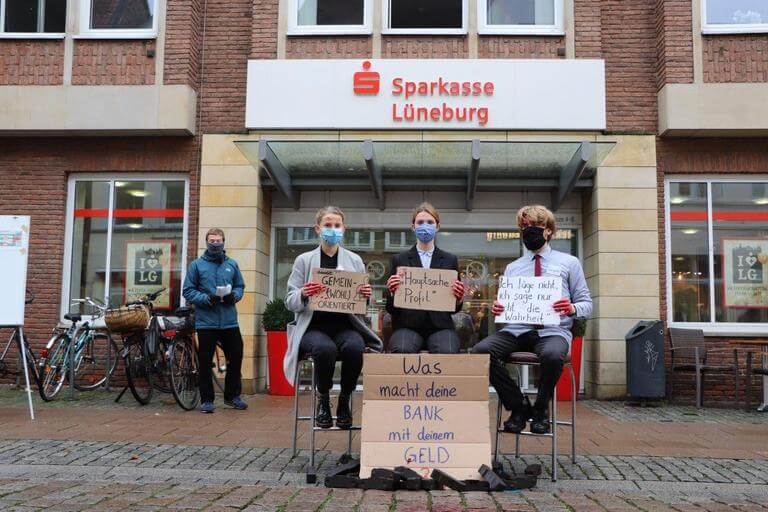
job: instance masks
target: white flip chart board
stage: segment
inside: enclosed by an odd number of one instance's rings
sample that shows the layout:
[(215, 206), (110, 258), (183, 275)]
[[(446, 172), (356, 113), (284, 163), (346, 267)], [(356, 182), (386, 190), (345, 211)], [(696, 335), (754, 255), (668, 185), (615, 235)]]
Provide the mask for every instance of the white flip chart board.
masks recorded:
[(0, 296), (0, 326), (21, 326), (24, 322), (27, 268), (29, 246), (30, 216), (14, 216), (2, 215), (0, 219), (0, 280), (2, 292)]

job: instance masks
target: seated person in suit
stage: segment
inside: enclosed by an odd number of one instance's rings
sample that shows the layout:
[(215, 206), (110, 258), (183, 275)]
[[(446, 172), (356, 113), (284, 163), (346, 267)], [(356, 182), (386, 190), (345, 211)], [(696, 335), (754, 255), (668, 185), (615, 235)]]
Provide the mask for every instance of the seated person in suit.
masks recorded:
[[(451, 312), (443, 311), (429, 311), (399, 308), (394, 306), (394, 295), (402, 281), (397, 271), (398, 267), (419, 267), (435, 269), (449, 269), (458, 271), (458, 257), (440, 249), (435, 244), (435, 237), (440, 228), (439, 213), (430, 203), (422, 203), (412, 214), (412, 227), (418, 240), (413, 247), (394, 256), (391, 261), (391, 274), (387, 282), (389, 293), (386, 310), (391, 314), (393, 332), (389, 342), (389, 350), (394, 353), (416, 353), (426, 348), (431, 353), (458, 353), (460, 346), (460, 339), (455, 330)], [(456, 312), (461, 310), (465, 287), (458, 278), (452, 285), (452, 290), (456, 300)]]

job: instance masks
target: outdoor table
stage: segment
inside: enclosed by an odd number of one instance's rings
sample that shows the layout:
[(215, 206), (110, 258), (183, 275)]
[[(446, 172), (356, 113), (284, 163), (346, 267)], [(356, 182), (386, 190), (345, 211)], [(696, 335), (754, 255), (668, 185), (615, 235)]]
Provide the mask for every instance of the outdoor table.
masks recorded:
[[(729, 345), (745, 347), (756, 347), (761, 348), (762, 356), (762, 369), (768, 369), (768, 339), (756, 339), (754, 340), (729, 340)], [(762, 402), (757, 409), (760, 412), (768, 412), (768, 375), (763, 375), (763, 398)], [(750, 378), (749, 374), (746, 378)]]

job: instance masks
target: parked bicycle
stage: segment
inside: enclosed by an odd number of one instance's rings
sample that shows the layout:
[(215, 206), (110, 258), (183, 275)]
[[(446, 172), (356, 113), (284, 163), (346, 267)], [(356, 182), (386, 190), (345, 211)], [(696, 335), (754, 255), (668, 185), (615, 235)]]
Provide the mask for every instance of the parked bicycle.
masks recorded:
[(101, 301), (87, 297), (72, 301), (72, 305), (80, 304), (92, 308), (93, 313), (88, 320), (83, 321), (83, 316), (79, 314), (68, 314), (63, 317), (69, 321), (70, 325), (57, 330), (41, 352), (39, 363), (40, 396), (46, 401), (52, 401), (66, 383), (74, 376), (72, 384), (79, 391), (96, 389), (114, 374), (118, 359), (119, 350), (107, 329), (103, 316), (107, 308)]
[[(23, 350), (26, 357), (28, 372), (32, 382), (39, 388), (40, 382), (37, 359), (31, 349), (26, 334), (22, 335), (20, 328), (15, 328), (12, 332), (0, 356), (0, 380), (9, 377), (14, 377), (16, 387), (20, 386), (23, 378), (23, 359), (21, 351)], [(7, 361), (12, 345), (16, 346), (18, 354), (15, 363)], [(34, 303), (34, 295), (27, 291), (27, 296), (25, 303), (28, 305)]]

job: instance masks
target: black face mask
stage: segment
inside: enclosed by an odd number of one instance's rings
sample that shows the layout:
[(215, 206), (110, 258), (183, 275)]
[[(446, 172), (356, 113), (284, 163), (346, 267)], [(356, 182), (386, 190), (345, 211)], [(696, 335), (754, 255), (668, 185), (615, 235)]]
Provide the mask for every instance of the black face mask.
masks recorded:
[(535, 251), (541, 248), (546, 242), (544, 235), (544, 228), (535, 226), (530, 226), (523, 229), (522, 234), (523, 243), (529, 251)]

